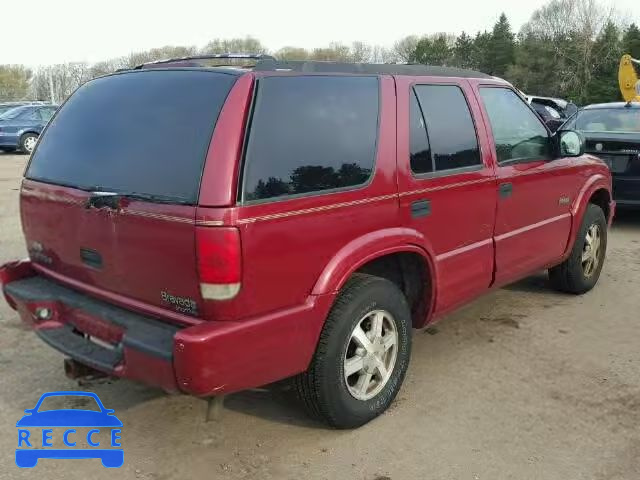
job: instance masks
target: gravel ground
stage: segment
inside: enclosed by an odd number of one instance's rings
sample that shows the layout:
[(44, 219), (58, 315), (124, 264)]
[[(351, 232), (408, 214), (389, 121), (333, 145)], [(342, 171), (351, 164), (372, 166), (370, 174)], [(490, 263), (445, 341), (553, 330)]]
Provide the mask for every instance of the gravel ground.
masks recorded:
[[(412, 363), (405, 384), (391, 410), (375, 421), (355, 431), (331, 431), (308, 419), (279, 387), (230, 395), (221, 421), (205, 423), (205, 401), (179, 395), (171, 395), (124, 380), (106, 381), (80, 387), (97, 393), (108, 408), (113, 408), (123, 423), (124, 466), (118, 471), (104, 469), (98, 460), (42, 460), (34, 470), (18, 470), (13, 461), (18, 436), (14, 426), (25, 408), (31, 408), (43, 392), (79, 388), (62, 374), (62, 355), (49, 348), (21, 326), (16, 314), (0, 301), (0, 426), (0, 478), (94, 479), (111, 478), (171, 479), (175, 478), (320, 479), (454, 479), (635, 480), (640, 478), (640, 352), (637, 326), (640, 303), (640, 212), (620, 214), (610, 235), (608, 257), (598, 288), (581, 298), (550, 292), (542, 274), (489, 294), (428, 329), (414, 332)], [(26, 156), (0, 155), (0, 263), (26, 255), (19, 224), (18, 190)]]

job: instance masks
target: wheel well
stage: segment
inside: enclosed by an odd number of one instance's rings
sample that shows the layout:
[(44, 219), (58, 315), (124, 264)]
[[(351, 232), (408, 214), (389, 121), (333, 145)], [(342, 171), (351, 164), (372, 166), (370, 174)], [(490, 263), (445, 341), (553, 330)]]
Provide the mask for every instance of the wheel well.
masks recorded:
[(589, 203), (594, 204), (600, 207), (603, 211), (607, 220), (609, 220), (610, 210), (610, 205), (609, 207), (610, 200), (610, 196), (609, 192), (605, 189), (600, 189), (593, 193), (589, 200)]
[(399, 252), (377, 258), (360, 267), (355, 273), (364, 273), (384, 278), (396, 284), (406, 297), (412, 313), (412, 322), (414, 327), (422, 327), (431, 302), (431, 276), (425, 259), (420, 254), (409, 252)]

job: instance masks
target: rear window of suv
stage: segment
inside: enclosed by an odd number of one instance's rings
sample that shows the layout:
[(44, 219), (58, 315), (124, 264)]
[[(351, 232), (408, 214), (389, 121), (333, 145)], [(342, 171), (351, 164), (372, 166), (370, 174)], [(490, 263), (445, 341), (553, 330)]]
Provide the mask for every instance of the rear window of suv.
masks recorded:
[(199, 70), (149, 70), (107, 76), (88, 82), (74, 93), (53, 119), (39, 143), (26, 173), (27, 178), (77, 188), (154, 196), (183, 203), (196, 203), (203, 166), (214, 127), (223, 104), (235, 80), (235, 75)]
[(352, 187), (366, 183), (372, 174), (376, 150), (379, 106), (379, 87), (377, 77), (298, 76), (294, 77), (268, 77), (259, 80), (253, 115), (247, 143), (243, 181), (243, 201), (260, 201)]

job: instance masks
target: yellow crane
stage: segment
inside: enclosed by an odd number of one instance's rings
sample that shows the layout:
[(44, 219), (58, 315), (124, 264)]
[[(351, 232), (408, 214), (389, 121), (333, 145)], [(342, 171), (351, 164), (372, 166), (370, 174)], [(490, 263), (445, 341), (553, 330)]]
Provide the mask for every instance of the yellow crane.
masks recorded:
[(631, 55), (625, 54), (620, 61), (619, 74), (619, 84), (622, 95), (625, 101), (630, 102), (640, 102), (640, 80), (634, 64), (640, 65), (640, 61), (631, 57)]

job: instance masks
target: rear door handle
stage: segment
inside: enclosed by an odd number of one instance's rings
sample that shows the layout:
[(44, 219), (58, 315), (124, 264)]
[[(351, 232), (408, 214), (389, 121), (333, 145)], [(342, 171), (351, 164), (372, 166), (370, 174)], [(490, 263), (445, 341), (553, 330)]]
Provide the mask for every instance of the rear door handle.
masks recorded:
[(501, 183), (499, 186), (499, 193), (501, 198), (507, 198), (511, 196), (513, 192), (513, 187), (512, 183)]
[(429, 216), (431, 213), (431, 205), (429, 200), (419, 200), (411, 203), (411, 214), (413, 218)]

